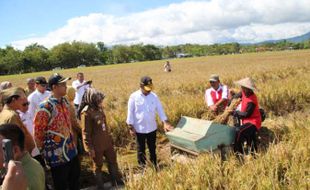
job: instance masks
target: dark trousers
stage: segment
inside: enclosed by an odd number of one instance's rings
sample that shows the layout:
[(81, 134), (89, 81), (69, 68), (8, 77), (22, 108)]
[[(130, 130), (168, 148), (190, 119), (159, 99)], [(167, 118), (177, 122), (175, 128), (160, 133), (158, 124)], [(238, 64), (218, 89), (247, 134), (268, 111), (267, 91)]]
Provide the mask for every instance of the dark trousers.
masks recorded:
[(136, 137), (137, 145), (138, 153), (137, 151), (138, 162), (140, 166), (145, 167), (146, 162), (145, 145), (146, 142), (150, 153), (150, 160), (154, 165), (156, 169), (157, 164), (156, 147), (156, 130), (154, 131), (149, 133), (143, 134), (145, 133), (136, 133)]
[(44, 160), (42, 156), (42, 155), (39, 154), (39, 155), (32, 157), (39, 162), (44, 169), (46, 168), (46, 165)]
[(79, 188), (80, 167), (80, 163), (77, 155), (75, 158), (74, 158), (69, 162), (63, 165), (55, 167), (52, 167), (51, 170), (53, 180), (55, 189), (58, 190), (68, 190), (66, 189), (73, 190), (78, 190)]
[(78, 113), (79, 104), (74, 104), (75, 112), (75, 113), (78, 118), (78, 114), (77, 111)]
[(256, 133), (257, 131), (256, 126), (250, 123), (246, 123), (238, 127), (236, 127), (236, 134), (234, 147), (234, 151), (237, 153), (244, 154), (244, 142), (247, 142), (247, 147), (250, 147), (250, 151), (253, 153), (258, 150), (257, 149)]

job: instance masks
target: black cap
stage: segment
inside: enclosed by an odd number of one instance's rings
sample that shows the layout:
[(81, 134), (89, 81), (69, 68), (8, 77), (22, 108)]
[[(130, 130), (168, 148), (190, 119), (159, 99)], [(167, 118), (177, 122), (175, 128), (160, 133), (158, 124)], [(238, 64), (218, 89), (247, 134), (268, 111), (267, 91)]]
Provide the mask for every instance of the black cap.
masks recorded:
[(39, 76), (41, 77), (37, 77), (35, 80), (35, 83), (38, 84), (47, 84), (47, 82), (45, 78), (46, 77)]
[(144, 90), (149, 92), (153, 90), (153, 87), (152, 80), (149, 76), (145, 76), (141, 78), (140, 82), (141, 88), (145, 89)]
[(69, 77), (66, 78), (59, 74), (59, 73), (55, 73), (51, 76), (50, 77), (48, 81), (49, 86), (52, 90), (52, 86), (58, 84), (65, 82), (68, 80), (71, 80), (71, 78)]
[(148, 76), (143, 76), (140, 81), (140, 84), (144, 86), (151, 85), (152, 85), (152, 79)]

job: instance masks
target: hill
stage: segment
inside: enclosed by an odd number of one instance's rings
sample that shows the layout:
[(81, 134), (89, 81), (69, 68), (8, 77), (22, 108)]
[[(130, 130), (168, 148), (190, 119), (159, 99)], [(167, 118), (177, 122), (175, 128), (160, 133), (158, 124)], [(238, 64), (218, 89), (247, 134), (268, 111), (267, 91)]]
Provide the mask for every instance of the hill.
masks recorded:
[(298, 43), (303, 42), (309, 40), (310, 40), (310, 32), (306, 33), (302, 35), (290, 38), (285, 39), (273, 40), (268, 40), (263, 42), (257, 43), (259, 44), (274, 43), (280, 42), (285, 40), (285, 41), (293, 43)]

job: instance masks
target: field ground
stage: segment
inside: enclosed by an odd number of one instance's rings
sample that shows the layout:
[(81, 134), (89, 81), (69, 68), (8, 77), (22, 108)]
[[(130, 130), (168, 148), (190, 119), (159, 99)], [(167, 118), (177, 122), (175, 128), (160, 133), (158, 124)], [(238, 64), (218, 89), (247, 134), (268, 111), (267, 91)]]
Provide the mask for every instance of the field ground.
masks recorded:
[[(108, 121), (115, 143), (118, 148), (118, 158), (120, 166), (127, 178), (126, 188), (131, 189), (310, 189), (310, 184), (310, 113), (310, 50), (303, 51), (292, 51), (272, 52), (232, 55), (179, 59), (171, 60), (172, 73), (163, 73), (163, 67), (164, 61), (157, 61), (103, 66), (64, 70), (59, 71), (62, 75), (74, 78), (77, 72), (84, 72), (86, 79), (92, 79), (95, 88), (102, 90), (106, 95), (104, 103)], [(219, 74), (223, 83), (235, 88), (232, 82), (250, 75), (254, 79), (259, 90), (257, 93), (260, 104), (268, 113), (268, 119), (262, 124), (274, 133), (274, 140), (269, 146), (267, 150), (259, 152), (256, 159), (249, 158), (242, 164), (233, 156), (223, 163), (218, 156), (210, 155), (203, 155), (186, 164), (173, 163), (167, 156), (166, 145), (167, 141), (162, 132), (162, 127), (160, 126), (158, 153), (162, 169), (157, 173), (149, 169), (137, 180), (135, 173), (136, 161), (133, 138), (129, 137), (125, 122), (127, 109), (127, 103), (130, 93), (138, 89), (140, 76), (147, 75), (152, 77), (156, 92), (159, 96), (169, 119), (175, 126), (182, 115), (201, 118), (203, 114), (208, 116), (208, 112), (205, 107), (203, 99), (205, 90), (208, 86), (208, 76), (213, 73)], [(8, 80), (12, 82), (14, 86), (24, 86), (26, 78), (42, 75), (48, 77), (53, 72), (46, 72), (16, 75), (12, 76), (0, 76), (0, 81)], [(85, 157), (82, 162), (84, 171), (82, 184), (92, 183), (90, 161)]]

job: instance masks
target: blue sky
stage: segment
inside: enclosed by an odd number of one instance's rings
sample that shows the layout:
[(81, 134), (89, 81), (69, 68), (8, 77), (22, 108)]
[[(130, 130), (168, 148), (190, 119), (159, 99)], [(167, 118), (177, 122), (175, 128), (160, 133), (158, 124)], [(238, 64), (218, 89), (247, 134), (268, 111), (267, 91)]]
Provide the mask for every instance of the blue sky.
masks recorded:
[(189, 43), (207, 44), (232, 42), (251, 43), (274, 39), (282, 39), (301, 35), (310, 31), (310, 0), (304, 0), (187, 0), (125, 0), (121, 1), (93, 0), (0, 0), (0, 47), (10, 45), (21, 50), (28, 45), (35, 43), (51, 48), (59, 43), (75, 41), (94, 42), (102, 41), (108, 45), (123, 44), (147, 43), (158, 45), (171, 45)]
[(117, 1), (101, 0), (0, 0), (0, 25), (2, 29), (0, 31), (0, 47), (6, 44), (9, 44), (13, 41), (44, 34), (60, 27), (66, 24), (67, 20), (74, 17), (87, 15), (91, 13), (99, 13), (122, 16), (132, 13), (167, 5), (171, 3), (177, 3), (182, 1), (180, 0), (121, 0)]

